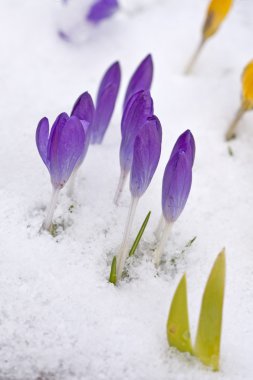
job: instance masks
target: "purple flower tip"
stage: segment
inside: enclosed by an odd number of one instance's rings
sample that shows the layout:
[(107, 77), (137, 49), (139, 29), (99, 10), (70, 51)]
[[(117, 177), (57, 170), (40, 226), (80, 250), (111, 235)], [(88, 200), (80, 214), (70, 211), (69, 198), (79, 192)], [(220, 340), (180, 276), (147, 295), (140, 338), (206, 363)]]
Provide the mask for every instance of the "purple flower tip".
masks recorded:
[(122, 172), (128, 173), (131, 169), (133, 154), (134, 143), (137, 136), (139, 132), (141, 127), (146, 123), (147, 119), (153, 115), (153, 101), (150, 95), (149, 91), (140, 91), (132, 96), (128, 102), (123, 113), (121, 124), (121, 133), (122, 137), (120, 149), (120, 163)]
[(123, 108), (125, 108), (129, 100), (132, 96), (134, 94), (142, 90), (146, 91), (147, 90), (149, 91), (151, 87), (153, 75), (153, 63), (151, 54), (149, 54), (140, 64), (134, 73), (130, 80), (126, 93)]
[(187, 153), (184, 150), (180, 149), (173, 154), (170, 158), (168, 163), (165, 169), (163, 180), (162, 195), (162, 208), (164, 217), (168, 223), (172, 223), (176, 221), (180, 215), (184, 208), (188, 198), (190, 192), (192, 180), (192, 166)]
[(110, 122), (115, 106), (119, 90), (121, 78), (121, 71), (120, 67), (119, 62), (114, 62), (109, 68), (104, 75), (100, 84), (97, 97), (95, 113), (94, 120), (92, 128), (91, 137), (91, 142), (94, 144), (100, 144), (103, 139)]
[(187, 155), (187, 156), (191, 163), (191, 166), (193, 166), (195, 157), (195, 141), (193, 136), (190, 130), (186, 130), (183, 134), (180, 135), (176, 142), (174, 146), (170, 157), (171, 157), (180, 150), (183, 150)]
[(85, 140), (85, 134), (84, 129), (79, 119), (75, 116), (70, 117), (65, 113), (63, 113), (58, 116), (53, 125), (49, 134), (49, 123), (47, 118), (43, 118), (39, 123), (36, 132), (36, 144), (41, 157), (48, 169), (51, 177), (51, 181), (55, 189), (58, 188), (62, 188), (68, 180), (71, 174), (75, 168), (83, 152)]
[(89, 10), (87, 16), (86, 14), (86, 19), (90, 22), (94, 24), (97, 24), (103, 20), (112, 16), (117, 10), (119, 8), (119, 4), (117, 0), (97, 0), (91, 7)]
[(158, 164), (160, 158), (161, 150), (162, 134), (162, 130), (160, 122), (156, 116), (153, 116), (148, 118), (146, 122), (142, 127), (139, 132), (135, 140), (134, 146), (132, 167), (131, 169), (130, 188), (132, 196), (137, 198), (141, 197), (148, 187), (152, 179)]

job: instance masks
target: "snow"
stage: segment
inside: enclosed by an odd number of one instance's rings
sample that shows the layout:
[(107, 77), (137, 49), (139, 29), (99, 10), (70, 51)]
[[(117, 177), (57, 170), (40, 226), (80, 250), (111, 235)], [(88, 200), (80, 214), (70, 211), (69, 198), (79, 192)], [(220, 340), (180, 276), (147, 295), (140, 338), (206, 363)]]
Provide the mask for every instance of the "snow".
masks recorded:
[[(253, 7), (251, 0), (237, 1), (219, 33), (208, 42), (191, 76), (185, 77), (182, 72), (199, 40), (207, 0), (192, 0), (134, 1), (111, 20), (94, 30), (84, 26), (85, 38), (84, 43), (68, 44), (58, 38), (57, 29), (64, 24), (59, 1), (11, 0), (7, 2), (0, 0), (1, 35), (0, 80), (1, 86), (0, 109), (1, 113), (0, 248), (0, 380), (105, 380), (251, 379), (253, 368), (252, 354), (253, 334), (253, 303), (252, 278), (253, 274), (252, 235), (253, 184), (252, 180), (253, 140), (253, 116), (249, 111), (241, 122), (237, 140), (228, 144), (224, 142), (224, 133), (239, 104), (241, 70), (252, 57)], [(119, 209), (112, 202), (119, 174), (118, 154), (119, 150), (121, 107), (127, 82), (137, 65), (150, 52), (154, 56), (155, 74), (152, 90), (156, 113), (163, 125), (163, 149), (158, 171), (138, 207), (133, 230), (133, 239), (148, 211), (153, 211), (139, 251), (129, 262), (129, 276), (116, 287), (108, 283), (111, 261), (120, 243), (130, 201), (129, 190), (125, 189)], [(102, 146), (92, 146), (79, 173), (73, 201), (62, 191), (54, 219), (66, 227), (54, 238), (39, 231), (51, 193), (49, 177), (36, 149), (34, 135), (38, 120), (46, 114), (52, 123), (58, 113), (70, 110), (76, 98), (87, 89), (95, 97), (99, 81), (106, 68), (119, 58), (124, 76), (114, 117)], [(173, 293), (183, 273), (187, 272), (190, 321), (194, 339), (203, 290), (214, 259), (224, 245), (227, 251), (227, 271), (220, 372), (215, 374), (193, 358), (169, 348), (166, 339), (166, 322)], [(162, 175), (172, 147), (178, 135), (188, 128), (194, 133), (197, 147), (192, 189), (187, 206), (176, 224), (166, 250), (165, 262), (157, 273), (152, 263), (152, 250), (155, 246), (154, 230), (159, 220)], [(195, 235), (197, 240), (181, 255), (183, 248)], [(235, 155), (229, 156), (228, 145)]]

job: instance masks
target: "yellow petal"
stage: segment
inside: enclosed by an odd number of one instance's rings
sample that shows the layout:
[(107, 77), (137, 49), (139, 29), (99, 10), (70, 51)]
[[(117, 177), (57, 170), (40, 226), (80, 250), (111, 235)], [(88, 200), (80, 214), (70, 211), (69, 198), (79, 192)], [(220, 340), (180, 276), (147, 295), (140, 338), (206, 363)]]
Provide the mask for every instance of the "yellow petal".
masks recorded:
[(253, 109), (253, 59), (245, 68), (242, 74), (242, 89), (243, 107), (246, 111), (247, 110)]
[(219, 368), (220, 343), (221, 337), (224, 291), (225, 279), (225, 249), (218, 256), (214, 264), (208, 279), (203, 296), (200, 314), (194, 353), (204, 364), (210, 366), (214, 370), (218, 370)]
[(186, 278), (185, 274), (184, 274), (175, 292), (171, 305), (168, 319), (167, 324), (167, 337), (169, 345), (177, 348), (179, 351), (192, 353), (192, 347), (190, 333), (188, 313), (187, 295)]
[(206, 39), (213, 35), (218, 29), (225, 18), (231, 7), (233, 2), (233, 0), (211, 0), (208, 9), (205, 22), (203, 28), (203, 38)]

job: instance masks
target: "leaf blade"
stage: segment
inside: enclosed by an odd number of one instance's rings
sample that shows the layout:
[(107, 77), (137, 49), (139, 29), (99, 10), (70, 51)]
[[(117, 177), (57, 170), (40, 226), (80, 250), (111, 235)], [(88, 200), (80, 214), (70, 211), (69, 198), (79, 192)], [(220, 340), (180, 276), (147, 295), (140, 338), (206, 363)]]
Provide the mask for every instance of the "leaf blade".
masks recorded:
[(129, 257), (133, 256), (137, 248), (145, 230), (149, 220), (151, 213), (151, 211), (149, 211), (139, 231), (131, 248), (129, 252)]
[(189, 322), (188, 311), (187, 294), (187, 290), (186, 275), (184, 274), (179, 283), (174, 295), (171, 305), (168, 319), (167, 324), (167, 337), (169, 345), (176, 348), (182, 352), (189, 352), (191, 355), (193, 351), (191, 341)]
[(117, 281), (117, 276), (116, 272), (117, 262), (116, 256), (114, 256), (112, 261), (110, 274), (109, 281), (111, 283), (115, 285), (116, 285)]
[(223, 249), (216, 258), (208, 279), (203, 295), (196, 338), (194, 350), (194, 354), (206, 365), (210, 366), (215, 371), (219, 370), (219, 365), (220, 345), (222, 325), (222, 317), (224, 296), (225, 280), (225, 250)]

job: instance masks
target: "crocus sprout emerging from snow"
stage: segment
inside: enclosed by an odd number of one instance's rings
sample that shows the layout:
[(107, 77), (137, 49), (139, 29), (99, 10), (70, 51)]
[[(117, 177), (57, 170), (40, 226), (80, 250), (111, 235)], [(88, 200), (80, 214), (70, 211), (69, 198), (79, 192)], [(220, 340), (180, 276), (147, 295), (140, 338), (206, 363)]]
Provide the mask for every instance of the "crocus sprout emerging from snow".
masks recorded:
[(90, 22), (94, 24), (97, 24), (101, 22), (101, 21), (110, 17), (118, 10), (119, 6), (119, 4), (117, 0), (97, 0), (92, 5), (89, 10), (86, 16), (86, 19)]
[(163, 253), (164, 247), (168, 239), (172, 226), (184, 209), (186, 203), (190, 192), (192, 180), (192, 167), (195, 155), (195, 144), (194, 139), (190, 131), (188, 130), (181, 135), (174, 146), (173, 150), (164, 172), (162, 190), (162, 210), (163, 214), (162, 221), (160, 221), (160, 229), (163, 229), (161, 234), (157, 235), (161, 237), (157, 248), (154, 254), (156, 267), (160, 262), (161, 254)]
[(114, 199), (114, 203), (117, 205), (120, 196), (127, 177), (131, 169), (132, 164), (134, 144), (136, 137), (139, 132), (140, 128), (144, 125), (147, 119), (153, 115), (153, 102), (151, 97), (149, 91), (140, 91), (131, 97), (126, 106), (123, 113), (121, 124), (121, 135), (122, 137), (120, 149), (120, 162), (121, 172), (119, 182)]
[(133, 155), (130, 180), (130, 189), (132, 198), (123, 239), (117, 259), (117, 279), (119, 280), (121, 277), (125, 262), (129, 252), (129, 237), (137, 205), (140, 198), (146, 191), (152, 179), (158, 164), (161, 152), (162, 132), (161, 125), (156, 115), (148, 118), (144, 125), (140, 129), (134, 143)]
[(39, 153), (50, 174), (53, 190), (51, 202), (48, 208), (47, 214), (42, 227), (45, 229), (50, 230), (54, 211), (60, 190), (62, 189), (70, 177), (83, 154), (85, 142), (85, 131), (79, 119), (75, 116), (70, 117), (65, 113), (63, 113), (58, 116), (53, 125), (49, 135), (49, 123), (47, 118), (42, 118), (39, 123), (36, 132), (36, 142)]
[(119, 62), (115, 62), (115, 63), (111, 65), (104, 75), (100, 84), (97, 97), (96, 106), (93, 125), (91, 135), (91, 143), (96, 144), (101, 144), (104, 137), (106, 131), (108, 127), (113, 113), (119, 90), (120, 83), (121, 79), (121, 72)]
[(149, 91), (151, 87), (153, 76), (153, 65), (152, 56), (149, 54), (139, 65), (131, 78), (127, 88), (126, 94), (125, 96), (123, 110), (126, 106), (129, 100), (133, 95), (142, 90), (146, 91), (147, 90)]

